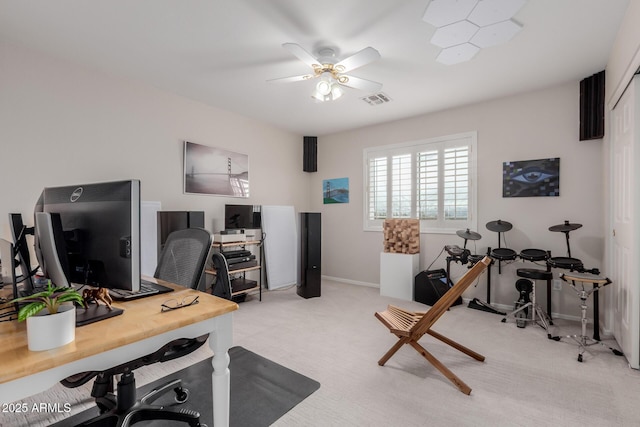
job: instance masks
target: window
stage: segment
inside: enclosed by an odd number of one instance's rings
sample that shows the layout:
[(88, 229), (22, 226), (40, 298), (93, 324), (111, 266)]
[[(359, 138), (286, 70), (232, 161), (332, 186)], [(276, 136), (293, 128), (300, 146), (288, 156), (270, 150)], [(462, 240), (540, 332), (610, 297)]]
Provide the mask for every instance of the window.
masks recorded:
[(382, 221), (387, 218), (420, 218), (422, 232), (438, 232), (447, 233), (466, 228), (476, 229), (476, 188), (475, 181), (476, 147), (477, 133), (468, 133), (379, 147), (368, 148), (364, 150), (365, 199), (364, 208), (364, 230), (382, 231)]

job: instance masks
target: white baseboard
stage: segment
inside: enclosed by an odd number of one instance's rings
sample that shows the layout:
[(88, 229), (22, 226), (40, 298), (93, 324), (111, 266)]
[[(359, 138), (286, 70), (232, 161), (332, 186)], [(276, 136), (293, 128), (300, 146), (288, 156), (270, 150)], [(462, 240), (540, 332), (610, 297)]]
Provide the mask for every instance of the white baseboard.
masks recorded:
[(376, 288), (380, 288), (379, 284), (372, 283), (359, 281), (355, 281), (353, 280), (335, 277), (323, 275), (320, 277), (325, 280), (356, 285)]

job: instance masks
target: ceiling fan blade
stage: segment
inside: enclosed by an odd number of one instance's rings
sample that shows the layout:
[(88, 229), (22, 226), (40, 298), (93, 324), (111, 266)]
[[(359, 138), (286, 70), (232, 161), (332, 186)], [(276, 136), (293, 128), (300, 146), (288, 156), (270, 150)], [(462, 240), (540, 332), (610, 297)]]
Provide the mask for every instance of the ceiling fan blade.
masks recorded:
[(281, 78), (267, 80), (267, 82), (272, 83), (285, 83), (301, 81), (312, 79), (316, 76), (312, 74), (307, 74), (305, 75), (294, 76)]
[(299, 45), (294, 43), (284, 43), (282, 46), (299, 59), (310, 67), (314, 68), (321, 65), (317, 59)]
[(340, 73), (347, 72), (370, 63), (377, 60), (381, 57), (377, 50), (371, 47), (367, 47), (334, 65), (334, 66)]
[(362, 90), (370, 93), (374, 93), (380, 91), (382, 87), (382, 84), (377, 82), (357, 77), (341, 75), (340, 78), (347, 78), (343, 83), (342, 79), (339, 80), (342, 85), (356, 89)]

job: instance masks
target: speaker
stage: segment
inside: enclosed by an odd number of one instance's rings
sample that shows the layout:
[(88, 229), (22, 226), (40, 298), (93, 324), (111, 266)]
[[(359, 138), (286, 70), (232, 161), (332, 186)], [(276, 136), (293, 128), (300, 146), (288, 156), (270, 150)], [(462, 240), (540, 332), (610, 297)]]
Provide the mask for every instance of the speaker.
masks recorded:
[(605, 70), (602, 71), (580, 81), (580, 119), (579, 138), (581, 141), (604, 138), (604, 109), (605, 87)]
[[(414, 301), (433, 306), (450, 288), (447, 282), (447, 272), (443, 269), (439, 269), (437, 270), (426, 270), (419, 273), (415, 276), (414, 283)], [(459, 305), (463, 302), (460, 296), (452, 305)]]
[(303, 171), (308, 172), (317, 172), (317, 137), (313, 136), (303, 136)]
[(159, 256), (164, 246), (164, 244), (169, 234), (174, 231), (189, 228), (204, 228), (204, 211), (157, 211), (158, 251), (158, 256)]
[(297, 293), (304, 298), (321, 297), (321, 213), (309, 213), (305, 212), (300, 214), (300, 224), (301, 246), (300, 259), (301, 263), (300, 268), (300, 272), (301, 276), (297, 288)]

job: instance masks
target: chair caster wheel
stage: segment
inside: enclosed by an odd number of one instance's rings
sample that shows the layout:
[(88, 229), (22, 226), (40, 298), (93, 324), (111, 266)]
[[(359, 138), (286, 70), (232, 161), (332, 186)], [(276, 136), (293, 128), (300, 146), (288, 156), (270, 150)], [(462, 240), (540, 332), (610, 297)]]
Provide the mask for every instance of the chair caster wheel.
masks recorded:
[(583, 362), (583, 357), (581, 353), (579, 356), (578, 354), (578, 359), (577, 357), (578, 362)]
[(502, 323), (506, 323), (506, 319), (504, 317), (501, 321)]
[(189, 390), (185, 388), (181, 387), (178, 387), (174, 389), (174, 390), (176, 394), (175, 397), (175, 401), (180, 404), (181, 404), (187, 401), (189, 397)]

